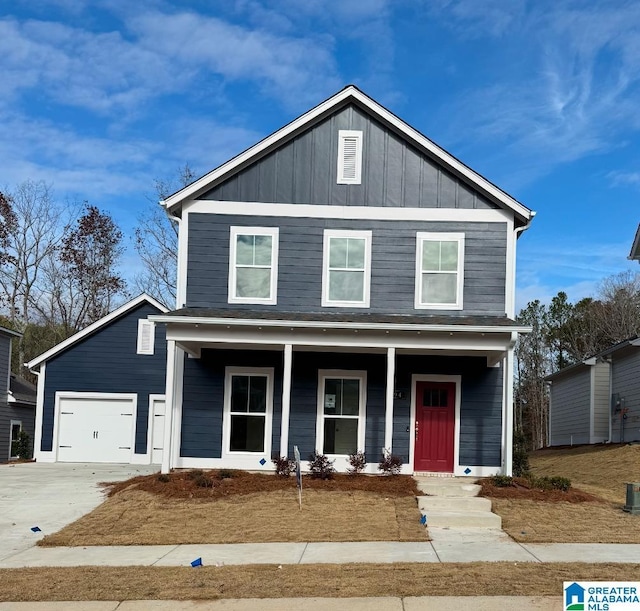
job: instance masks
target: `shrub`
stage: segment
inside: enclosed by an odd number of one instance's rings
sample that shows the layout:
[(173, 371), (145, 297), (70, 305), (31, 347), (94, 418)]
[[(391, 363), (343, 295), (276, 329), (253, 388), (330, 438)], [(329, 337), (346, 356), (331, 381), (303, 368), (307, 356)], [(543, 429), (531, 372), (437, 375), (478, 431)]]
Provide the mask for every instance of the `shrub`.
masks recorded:
[(159, 480), (157, 481), (164, 483), (168, 483), (170, 480), (170, 476), (167, 474), (159, 474), (157, 479)]
[(276, 475), (283, 477), (289, 477), (295, 469), (295, 461), (286, 457), (277, 457), (272, 460), (275, 466), (275, 471)]
[(219, 471), (219, 477), (222, 479), (231, 479), (235, 477), (237, 473), (233, 470), (229, 469), (222, 469), (220, 470)]
[(512, 486), (513, 482), (513, 478), (511, 476), (499, 475), (495, 475), (490, 478), (492, 484), (497, 487), (504, 487), (504, 488)]
[(351, 468), (347, 470), (350, 475), (356, 475), (360, 473), (365, 469), (366, 465), (366, 456), (364, 452), (359, 451), (349, 455), (348, 460)]
[(201, 471), (201, 474), (194, 478), (194, 482), (196, 486), (203, 488), (212, 488), (214, 485), (213, 480), (209, 477), (205, 475)]
[(201, 469), (194, 469), (188, 472), (188, 477), (191, 479), (195, 480), (203, 476), (204, 474), (203, 470)]
[(335, 468), (333, 467), (334, 461), (328, 459), (327, 455), (320, 454), (315, 450), (309, 457), (309, 466), (312, 478), (326, 480), (334, 478)]
[(378, 468), (381, 471), (386, 475), (399, 475), (402, 467), (403, 462), (401, 458), (398, 456), (385, 451), (382, 455)]
[(568, 478), (557, 476), (550, 477), (546, 476), (537, 477), (531, 476), (529, 480), (531, 487), (534, 488), (545, 491), (555, 490), (559, 490), (566, 492), (570, 489), (571, 483)]
[(528, 475), (530, 471), (530, 467), (528, 457), (528, 453), (526, 447), (526, 436), (521, 428), (514, 432), (513, 441), (513, 475), (517, 477), (524, 477)]
[(566, 492), (571, 488), (571, 482), (569, 478), (558, 476), (554, 476), (549, 478), (552, 487), (561, 491)]
[(22, 430), (18, 433), (18, 438), (16, 444), (16, 448), (17, 456), (21, 459), (27, 460), (32, 458), (31, 449), (31, 439), (29, 435), (26, 431)]

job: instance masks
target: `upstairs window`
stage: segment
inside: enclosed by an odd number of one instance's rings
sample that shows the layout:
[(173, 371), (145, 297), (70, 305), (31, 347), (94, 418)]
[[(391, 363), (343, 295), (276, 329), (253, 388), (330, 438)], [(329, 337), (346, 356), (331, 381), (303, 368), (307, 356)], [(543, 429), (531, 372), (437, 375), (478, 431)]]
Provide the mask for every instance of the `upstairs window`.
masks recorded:
[(148, 355), (154, 355), (155, 325), (152, 321), (144, 319), (140, 319), (138, 322), (137, 349), (137, 354)]
[(228, 303), (276, 304), (278, 241), (279, 233), (278, 228), (244, 227), (230, 227), (230, 247), (229, 290)]
[(339, 130), (337, 173), (337, 184), (361, 184), (362, 156), (362, 131), (346, 130)]
[(417, 233), (416, 281), (415, 307), (419, 309), (462, 309), (464, 276), (463, 270), (464, 256), (464, 234), (458, 233)]
[(371, 231), (360, 231), (326, 230), (324, 234), (323, 283), (322, 306), (369, 307), (370, 299), (371, 245), (372, 235)]

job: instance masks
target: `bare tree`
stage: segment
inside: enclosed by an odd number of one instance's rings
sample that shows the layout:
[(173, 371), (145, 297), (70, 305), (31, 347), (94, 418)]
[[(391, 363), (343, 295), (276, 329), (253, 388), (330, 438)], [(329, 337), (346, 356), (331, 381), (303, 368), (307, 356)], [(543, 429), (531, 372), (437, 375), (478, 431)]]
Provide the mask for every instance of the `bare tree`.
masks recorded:
[[(162, 208), (156, 204), (140, 217), (138, 226), (135, 231), (135, 238), (134, 245), (144, 266), (144, 271), (136, 277), (134, 281), (137, 289), (142, 292), (146, 292), (168, 306), (174, 306), (176, 299), (176, 273), (178, 238), (178, 226), (176, 222), (169, 218)], [(187, 164), (179, 170), (176, 180), (155, 180), (155, 187), (157, 199), (164, 199), (178, 189), (183, 187), (192, 182), (195, 176)]]

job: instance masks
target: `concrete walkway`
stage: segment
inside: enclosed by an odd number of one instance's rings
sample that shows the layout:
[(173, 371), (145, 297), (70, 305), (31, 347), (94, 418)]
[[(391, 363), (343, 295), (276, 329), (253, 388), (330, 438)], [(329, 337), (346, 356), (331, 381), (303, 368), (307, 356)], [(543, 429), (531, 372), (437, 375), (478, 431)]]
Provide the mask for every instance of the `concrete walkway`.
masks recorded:
[(78, 547), (33, 547), (0, 560), (0, 568), (92, 566), (189, 566), (193, 560), (200, 558), (205, 566), (260, 564), (280, 565), (326, 563), (394, 563), (398, 562), (441, 563), (489, 561), (532, 562), (640, 563), (640, 544), (522, 544), (515, 542), (502, 532), (443, 530), (432, 528), (430, 532), (434, 540), (426, 542), (297, 543), (234, 544), (224, 545), (201, 544), (193, 545)]
[(562, 606), (562, 596), (554, 597), (421, 597), (335, 598), (247, 599), (230, 599), (215, 601), (128, 601), (32, 602), (17, 603), (13, 602), (0, 603), (0, 611), (298, 611), (302, 609), (309, 611), (378, 611), (458, 611), (471, 605), (475, 611), (521, 611), (526, 610), (555, 611)]

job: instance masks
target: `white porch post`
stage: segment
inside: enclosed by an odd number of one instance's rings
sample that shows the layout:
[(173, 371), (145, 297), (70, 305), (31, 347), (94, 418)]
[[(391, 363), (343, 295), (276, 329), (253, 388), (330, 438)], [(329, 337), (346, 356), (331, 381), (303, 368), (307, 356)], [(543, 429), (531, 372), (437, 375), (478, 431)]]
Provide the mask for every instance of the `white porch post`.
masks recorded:
[(292, 344), (285, 344), (284, 349), (284, 359), (282, 389), (282, 404), (281, 425), (280, 448), (280, 457), (286, 457), (288, 452), (289, 421), (290, 411), (291, 378), (292, 366)]
[(513, 436), (514, 412), (513, 400), (514, 394), (513, 365), (514, 361), (513, 356), (514, 352), (513, 348), (509, 348), (503, 362), (504, 369), (503, 374), (505, 377), (505, 416), (504, 420), (505, 432), (504, 438), (505, 442), (504, 455), (504, 475), (512, 475)]
[(384, 447), (390, 452), (392, 452), (393, 418), (394, 385), (395, 377), (395, 359), (396, 349), (390, 346), (387, 350), (387, 367), (386, 390), (385, 430), (385, 436)]
[(166, 388), (165, 393), (165, 422), (162, 465), (161, 466), (161, 472), (166, 474), (170, 472), (172, 460), (171, 444), (172, 438), (172, 430), (174, 421), (175, 401), (175, 381), (176, 359), (176, 342), (168, 339), (167, 344)]

